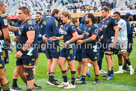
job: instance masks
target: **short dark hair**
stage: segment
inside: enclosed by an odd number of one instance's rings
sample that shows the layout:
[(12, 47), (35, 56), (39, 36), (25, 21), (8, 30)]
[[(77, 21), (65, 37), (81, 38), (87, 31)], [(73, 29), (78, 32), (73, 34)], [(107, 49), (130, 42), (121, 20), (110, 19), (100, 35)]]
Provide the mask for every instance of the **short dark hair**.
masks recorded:
[(109, 8), (105, 6), (104, 7), (103, 6), (101, 10), (103, 10), (107, 12), (109, 12)]
[(55, 9), (51, 12), (51, 16), (55, 16), (54, 15), (59, 13), (61, 11), (59, 9)]
[(116, 14), (120, 16), (120, 13), (117, 11), (112, 14)]
[(68, 17), (69, 20), (71, 17), (70, 13), (67, 11), (63, 11), (62, 14), (63, 15), (66, 17)]
[(30, 15), (30, 11), (27, 7), (21, 6), (23, 7), (19, 7), (19, 10), (22, 10), (24, 14)]
[(91, 18), (93, 24), (95, 24), (97, 20), (96, 19), (92, 13), (88, 13), (86, 16), (89, 18)]
[(42, 13), (40, 12), (36, 12), (36, 14), (42, 15)]

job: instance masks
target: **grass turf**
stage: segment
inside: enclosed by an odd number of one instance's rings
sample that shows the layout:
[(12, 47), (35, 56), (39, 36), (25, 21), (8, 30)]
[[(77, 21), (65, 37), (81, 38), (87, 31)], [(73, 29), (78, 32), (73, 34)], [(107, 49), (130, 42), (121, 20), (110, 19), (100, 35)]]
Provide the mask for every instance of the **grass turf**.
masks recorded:
[[(76, 85), (76, 89), (67, 90), (70, 91), (86, 91), (90, 90), (103, 91), (118, 91), (116, 90), (125, 91), (135, 91), (136, 89), (136, 74), (132, 75), (129, 74), (129, 72), (126, 72), (122, 74), (115, 74), (115, 75), (112, 80), (108, 81), (104, 81), (102, 75), (104, 74), (100, 74), (99, 78), (101, 83), (98, 85), (95, 86), (91, 84), (93, 83), (94, 77), (93, 66), (91, 66), (90, 71), (93, 77), (91, 78), (87, 77), (87, 84), (85, 85)], [(40, 54), (39, 60), (38, 64), (36, 68), (36, 74), (35, 79), (36, 77), (36, 82), (37, 84), (42, 86), (43, 88), (39, 91), (64, 91), (64, 89), (62, 87), (61, 89), (54, 86), (49, 86), (47, 83), (48, 78), (47, 71), (47, 59), (45, 55), (46, 54)], [(16, 66), (16, 58), (14, 57), (16, 52), (15, 50), (9, 57), (9, 61), (10, 63), (6, 65), (6, 76), (9, 81), (10, 85), (12, 85), (12, 82), (13, 72)], [(136, 65), (135, 63), (136, 55), (135, 57), (136, 51), (136, 46), (134, 46), (133, 50), (130, 56), (130, 58), (133, 68), (136, 69)], [(55, 77), (59, 80), (59, 82), (60, 84), (62, 80), (61, 75), (62, 75), (59, 67), (57, 66)], [(113, 56), (114, 62), (114, 72), (118, 70), (118, 60), (116, 55)], [(20, 78), (19, 78), (18, 82), (19, 88), (20, 86), (23, 90), (24, 91), (26, 90), (26, 86)], [(105, 57), (103, 60), (102, 69), (106, 71), (107, 71), (107, 63), (105, 59)], [(68, 73), (68, 78), (70, 78), (71, 77), (70, 70)], [(136, 40), (134, 40), (134, 43), (136, 43)], [(76, 62), (76, 67), (77, 65), (77, 60)], [(70, 79), (69, 80), (70, 82)]]

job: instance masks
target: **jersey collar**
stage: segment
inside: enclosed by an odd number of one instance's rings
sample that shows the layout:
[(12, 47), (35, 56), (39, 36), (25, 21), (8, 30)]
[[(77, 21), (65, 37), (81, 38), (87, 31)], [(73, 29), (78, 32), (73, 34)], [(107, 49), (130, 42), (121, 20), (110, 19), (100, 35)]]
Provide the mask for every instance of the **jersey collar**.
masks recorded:
[(67, 27), (70, 23), (69, 21), (69, 23), (64, 26)]
[(110, 16), (106, 19), (104, 20), (107, 21), (110, 17)]

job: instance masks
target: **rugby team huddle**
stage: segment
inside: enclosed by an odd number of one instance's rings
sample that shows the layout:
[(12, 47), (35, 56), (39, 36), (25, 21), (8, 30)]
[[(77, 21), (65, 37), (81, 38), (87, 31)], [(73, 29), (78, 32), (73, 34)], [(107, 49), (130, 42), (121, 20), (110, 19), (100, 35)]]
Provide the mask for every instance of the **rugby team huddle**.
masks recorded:
[[(96, 19), (92, 13), (86, 14), (82, 19), (80, 23), (78, 18), (71, 18), (69, 11), (61, 11), (57, 9), (52, 10), (51, 15), (47, 22), (42, 18), (42, 14), (39, 12), (36, 13), (36, 23), (32, 18), (31, 12), (28, 8), (23, 6), (18, 8), (18, 15), (19, 19), (14, 26), (9, 25), (7, 19), (3, 14), (7, 11), (4, 3), (0, 1), (0, 44), (1, 42), (0, 51), (0, 90), (3, 89), (3, 91), (21, 91), (22, 89), (18, 87), (17, 82), (18, 77), (20, 76), (22, 80), (26, 83), (27, 89), (26, 91), (31, 91), (35, 89), (42, 89), (42, 87), (37, 85), (34, 80), (35, 76), (35, 69), (37, 65), (40, 53), (45, 53), (48, 60), (47, 67), (49, 78), (47, 83), (51, 85), (55, 85), (60, 88), (64, 87), (64, 89), (68, 89), (75, 88), (75, 85), (82, 84), (86, 84), (86, 75), (91, 76), (89, 69), (90, 65), (92, 64), (94, 68), (95, 79), (93, 83), (94, 85), (99, 84), (99, 73), (107, 73), (102, 70), (102, 60), (105, 52), (107, 62), (108, 70), (107, 75), (104, 76), (104, 80), (110, 80), (114, 77), (113, 68), (113, 60), (112, 55), (117, 54), (119, 62), (119, 71), (114, 73), (122, 73), (125, 71), (130, 71), (130, 75), (135, 74), (129, 59), (129, 56), (132, 50), (133, 38), (135, 34), (130, 26), (129, 21), (134, 17), (129, 13), (126, 14), (126, 20), (120, 19), (120, 12), (114, 12), (113, 19), (109, 14), (109, 10), (107, 7), (103, 7), (101, 10), (102, 15), (100, 23), (98, 25)], [(10, 48), (11, 39), (10, 41), (9, 31), (14, 32), (15, 36), (13, 38), (14, 41), (16, 41), (16, 48), (17, 52), (15, 56), (17, 58), (16, 63), (16, 67), (13, 73), (13, 82), (11, 88), (9, 87), (9, 83), (5, 75), (5, 66), (8, 61), (8, 51)], [(60, 84), (57, 83), (58, 80), (55, 79), (54, 76), (57, 64), (60, 68), (62, 73), (63, 82)], [(67, 72), (70, 68), (71, 74), (71, 83), (68, 83)], [(79, 61), (78, 62), (77, 69), (77, 80), (80, 80), (75, 84), (76, 77), (75, 60)], [(64, 42), (61, 50), (59, 40), (63, 40)], [(122, 68), (122, 57), (124, 57), (124, 65)], [(69, 62), (67, 66), (65, 66), (65, 61)], [(82, 71), (81, 69), (82, 66)]]

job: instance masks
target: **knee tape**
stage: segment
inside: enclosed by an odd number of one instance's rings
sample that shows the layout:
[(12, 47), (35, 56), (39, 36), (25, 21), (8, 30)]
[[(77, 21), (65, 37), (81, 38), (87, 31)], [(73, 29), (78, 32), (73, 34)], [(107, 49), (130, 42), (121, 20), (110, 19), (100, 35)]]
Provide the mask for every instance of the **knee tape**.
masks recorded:
[(34, 80), (34, 77), (33, 72), (34, 68), (24, 68), (24, 70), (26, 74), (27, 81)]

